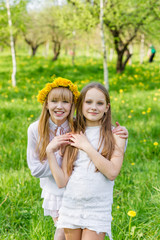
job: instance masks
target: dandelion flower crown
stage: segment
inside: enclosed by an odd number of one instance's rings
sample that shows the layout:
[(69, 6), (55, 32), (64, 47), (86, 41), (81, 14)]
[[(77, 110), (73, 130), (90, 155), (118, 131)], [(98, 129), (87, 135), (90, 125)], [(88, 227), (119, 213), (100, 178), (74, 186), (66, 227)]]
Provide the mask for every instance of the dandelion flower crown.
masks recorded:
[(80, 92), (78, 90), (77, 86), (70, 81), (70, 80), (63, 78), (59, 77), (54, 79), (54, 75), (53, 77), (50, 78), (54, 80), (53, 81), (52, 83), (47, 83), (45, 87), (41, 90), (40, 90), (38, 95), (37, 97), (38, 103), (39, 101), (42, 105), (44, 103), (49, 93), (53, 88), (62, 87), (68, 88), (73, 94), (74, 98), (74, 102), (76, 103), (78, 98), (80, 94)]

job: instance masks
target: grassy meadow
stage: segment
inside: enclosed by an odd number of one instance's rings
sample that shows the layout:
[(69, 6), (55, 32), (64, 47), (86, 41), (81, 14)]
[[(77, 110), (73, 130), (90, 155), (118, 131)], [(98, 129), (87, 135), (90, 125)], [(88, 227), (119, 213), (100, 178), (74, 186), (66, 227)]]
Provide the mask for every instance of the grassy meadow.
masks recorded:
[[(76, 65), (72, 66), (70, 57), (62, 56), (58, 61), (53, 62), (48, 58), (37, 56), (33, 58), (23, 54), (17, 54), (17, 85), (14, 89), (11, 85), (11, 55), (2, 53), (0, 59), (0, 143), (0, 239), (27, 240), (48, 240), (53, 239), (55, 229), (51, 218), (43, 216), (41, 193), (39, 184), (39, 180), (31, 176), (30, 171), (27, 166), (26, 158), (27, 136), (27, 127), (40, 116), (41, 107), (36, 98), (38, 92), (50, 79), (53, 74), (70, 79), (78, 85), (79, 89), (91, 81), (98, 81), (103, 83), (103, 66), (101, 58), (86, 57), (78, 56), (76, 60)], [(115, 181), (114, 192), (114, 201), (112, 209), (113, 220), (112, 223), (113, 240), (125, 240), (129, 239), (144, 240), (156, 240), (160, 239), (160, 232), (159, 228), (160, 222), (160, 181), (159, 177), (160, 169), (160, 146), (159, 138), (160, 130), (160, 116), (158, 112), (160, 108), (159, 100), (160, 94), (160, 60), (156, 59), (154, 63), (150, 64), (147, 61), (141, 65), (135, 60), (131, 66), (127, 66), (126, 70), (123, 74), (117, 75), (115, 71), (115, 62), (108, 63), (109, 72), (110, 93), (113, 119), (113, 123), (118, 120), (121, 125), (125, 125), (129, 132), (129, 137), (127, 150), (121, 172)], [(127, 215), (128, 211), (136, 211), (136, 216), (132, 218)]]

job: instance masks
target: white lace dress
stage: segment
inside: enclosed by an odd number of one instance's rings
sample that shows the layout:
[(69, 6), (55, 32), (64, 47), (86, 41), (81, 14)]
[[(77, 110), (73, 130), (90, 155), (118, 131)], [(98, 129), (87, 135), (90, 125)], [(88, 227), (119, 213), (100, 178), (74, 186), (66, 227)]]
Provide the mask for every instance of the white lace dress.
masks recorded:
[[(62, 200), (63, 195), (65, 188), (58, 188), (50, 170), (48, 160), (46, 159), (42, 164), (39, 159), (38, 153), (36, 150), (38, 138), (38, 127), (39, 121), (36, 121), (29, 126), (28, 130), (28, 134), (27, 155), (27, 159), (28, 165), (31, 171), (31, 174), (35, 177), (40, 178), (40, 185), (42, 189), (41, 197), (44, 199), (42, 207), (44, 208), (44, 216), (50, 216), (54, 218), (58, 217), (59, 208), (60, 208)], [(50, 133), (50, 142), (53, 138), (54, 136), (53, 132), (57, 135), (63, 134), (69, 131), (69, 128), (68, 121), (66, 121), (59, 127), (52, 122), (50, 118), (49, 121)], [(55, 153), (58, 164), (59, 164), (60, 167), (62, 162), (62, 158), (59, 154), (59, 152)]]
[[(113, 191), (114, 181), (109, 180), (100, 172), (96, 172), (94, 164), (90, 160), (87, 154), (83, 151), (79, 150), (78, 154), (77, 159), (74, 164), (74, 169), (66, 187), (66, 189), (63, 196), (62, 205), (59, 212), (59, 217), (57, 227), (60, 228), (69, 228), (74, 229), (79, 228), (83, 229), (86, 228), (97, 232), (98, 233), (105, 232), (112, 240), (111, 231), (111, 224), (112, 218), (111, 214), (113, 198)], [(100, 132), (100, 126), (94, 127), (87, 127), (85, 134), (95, 149), (98, 149), (99, 136)]]

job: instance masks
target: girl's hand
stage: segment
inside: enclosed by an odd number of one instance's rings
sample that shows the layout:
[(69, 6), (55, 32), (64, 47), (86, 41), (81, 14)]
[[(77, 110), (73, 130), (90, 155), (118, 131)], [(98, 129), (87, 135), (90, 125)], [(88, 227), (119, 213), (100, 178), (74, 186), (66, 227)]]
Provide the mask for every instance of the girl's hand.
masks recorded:
[(63, 147), (69, 144), (70, 143), (69, 139), (70, 141), (71, 135), (69, 134), (64, 134), (66, 135), (62, 135), (54, 137), (53, 139), (48, 145), (46, 149), (46, 151), (47, 153), (59, 151), (57, 150), (60, 149), (60, 147)]
[(81, 134), (70, 134), (73, 136), (69, 139), (71, 140), (70, 145), (82, 150), (86, 152), (86, 151), (90, 146), (91, 148), (91, 145), (86, 136), (81, 132), (79, 133)]
[(124, 126), (120, 126), (120, 125), (117, 121), (116, 123), (117, 127), (113, 129), (113, 131), (112, 132), (117, 135), (119, 135), (120, 138), (127, 139), (128, 137), (128, 131)]

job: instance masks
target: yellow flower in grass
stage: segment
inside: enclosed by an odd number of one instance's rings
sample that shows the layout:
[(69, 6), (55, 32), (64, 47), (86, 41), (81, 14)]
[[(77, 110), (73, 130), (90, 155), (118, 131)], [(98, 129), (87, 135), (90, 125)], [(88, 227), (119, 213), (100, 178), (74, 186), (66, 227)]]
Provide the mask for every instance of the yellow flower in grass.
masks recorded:
[(118, 205), (117, 208), (118, 209), (121, 207)]
[(135, 163), (131, 163), (132, 166), (136, 164)]
[(120, 89), (119, 92), (122, 93), (123, 93), (123, 89)]
[(146, 113), (147, 112), (143, 111), (142, 114), (145, 115)]
[(153, 144), (154, 146), (158, 146), (158, 142), (154, 142)]
[(129, 114), (128, 118), (132, 118), (131, 114), (130, 116)]
[(134, 211), (129, 211), (127, 214), (129, 215), (127, 216), (134, 217), (136, 216), (136, 212)]

